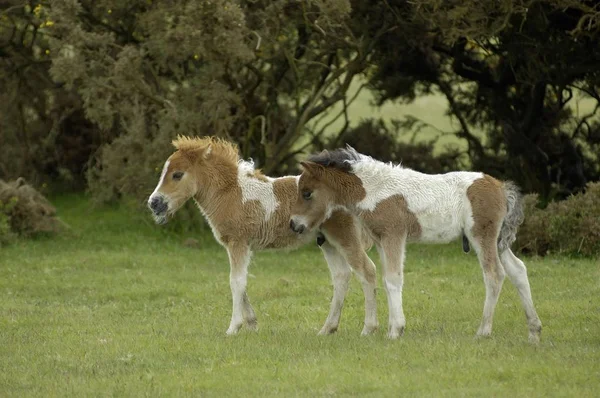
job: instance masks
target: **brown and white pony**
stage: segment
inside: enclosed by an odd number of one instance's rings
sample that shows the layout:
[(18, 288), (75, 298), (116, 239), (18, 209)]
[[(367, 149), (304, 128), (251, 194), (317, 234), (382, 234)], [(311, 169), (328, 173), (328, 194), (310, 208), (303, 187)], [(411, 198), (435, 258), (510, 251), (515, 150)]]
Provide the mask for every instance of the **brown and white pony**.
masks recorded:
[(388, 337), (395, 338), (402, 334), (406, 323), (402, 305), (403, 273), (406, 241), (446, 243), (461, 236), (468, 251), (469, 242), (475, 249), (482, 269), (486, 290), (482, 321), (477, 334), (483, 336), (491, 335), (493, 314), (506, 273), (518, 290), (528, 322), (530, 342), (538, 342), (541, 334), (541, 323), (534, 307), (525, 265), (510, 249), (523, 216), (521, 197), (516, 186), (509, 182), (501, 182), (487, 175), (476, 172), (454, 172), (437, 175), (424, 174), (398, 165), (386, 164), (356, 152), (352, 147), (315, 154), (302, 164), (304, 170), (299, 180), (298, 196), (290, 223), (291, 228), (300, 234), (318, 227), (334, 211), (342, 209), (352, 212), (369, 231), (377, 246), (383, 266), (383, 277), (389, 305), (389, 322)]
[(356, 273), (362, 284), (365, 300), (365, 320), (363, 334), (371, 334), (377, 327), (375, 292), (376, 287), (375, 266), (364, 251), (372, 244), (367, 232), (360, 229), (360, 223), (349, 213), (343, 210), (332, 212), (329, 218), (323, 221), (318, 229), (301, 236), (291, 231), (289, 226), (292, 206), (296, 199), (299, 176), (272, 178), (265, 176), (249, 162), (240, 159), (237, 146), (224, 140), (210, 137), (198, 138), (179, 137), (172, 142), (176, 150), (165, 163), (158, 185), (149, 198), (148, 204), (158, 224), (164, 224), (188, 199), (193, 198), (211, 227), (215, 238), (228, 251), (230, 266), (230, 284), (233, 301), (233, 311), (227, 334), (236, 334), (245, 322), (249, 329), (257, 329), (256, 316), (246, 293), (247, 273), (252, 251), (275, 248), (293, 248), (317, 240), (330, 268), (334, 289), (330, 313), (319, 334), (334, 333), (337, 329), (352, 270)]

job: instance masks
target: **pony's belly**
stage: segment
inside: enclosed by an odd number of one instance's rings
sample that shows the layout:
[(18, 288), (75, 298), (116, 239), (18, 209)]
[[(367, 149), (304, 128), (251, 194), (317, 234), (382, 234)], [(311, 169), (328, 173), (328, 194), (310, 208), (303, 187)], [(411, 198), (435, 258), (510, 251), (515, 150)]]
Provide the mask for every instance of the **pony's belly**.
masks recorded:
[(277, 234), (261, 239), (252, 239), (252, 248), (255, 250), (266, 250), (273, 249), (294, 250), (312, 242), (316, 244), (317, 231), (312, 231), (308, 233), (300, 234), (300, 235), (292, 232), (285, 231), (285, 233)]
[(420, 214), (417, 216), (421, 229), (421, 236), (416, 240), (427, 243), (448, 243), (458, 238), (462, 233), (463, 227), (460, 222), (460, 218), (451, 213), (435, 214)]

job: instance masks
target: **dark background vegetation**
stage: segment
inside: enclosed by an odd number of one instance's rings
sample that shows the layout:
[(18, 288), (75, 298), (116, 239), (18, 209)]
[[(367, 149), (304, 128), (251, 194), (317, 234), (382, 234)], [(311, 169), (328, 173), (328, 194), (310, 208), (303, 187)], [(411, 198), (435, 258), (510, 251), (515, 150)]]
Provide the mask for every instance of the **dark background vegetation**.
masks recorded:
[[(402, 161), (405, 165), (428, 173), (470, 168), (515, 181), (528, 193), (535, 193), (541, 206), (585, 190), (587, 183), (600, 180), (600, 123), (597, 113), (600, 107), (600, 6), (594, 1), (557, 0), (539, 1), (355, 0), (307, 1), (271, 0), (225, 1), (82, 0), (24, 1), (7, 0), (0, 3), (0, 179), (15, 180), (18, 176), (50, 192), (87, 191), (98, 203), (134, 197), (140, 204), (156, 183), (162, 163), (171, 152), (170, 140), (178, 134), (223, 136), (238, 142), (244, 157), (253, 157), (268, 175), (296, 172), (297, 161), (309, 152), (348, 143), (383, 160)], [(350, 125), (350, 86), (358, 82), (375, 93), (378, 106), (390, 101), (409, 102), (420, 96), (434, 94), (446, 98), (460, 145), (439, 148), (436, 137), (422, 133), (429, 121), (410, 118), (388, 121), (371, 119)], [(591, 112), (578, 111), (577, 102), (584, 98)], [(314, 123), (328, 118), (342, 122), (337, 129), (330, 123)]]

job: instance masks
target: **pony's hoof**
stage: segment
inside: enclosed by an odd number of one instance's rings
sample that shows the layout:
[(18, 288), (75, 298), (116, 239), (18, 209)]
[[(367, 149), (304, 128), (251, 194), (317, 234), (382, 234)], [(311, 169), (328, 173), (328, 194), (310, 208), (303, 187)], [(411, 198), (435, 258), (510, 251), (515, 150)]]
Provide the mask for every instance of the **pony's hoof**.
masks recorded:
[(394, 340), (403, 335), (404, 333), (404, 327), (393, 327), (395, 328), (391, 328), (388, 330), (387, 337), (389, 339)]
[(530, 326), (528, 341), (533, 344), (537, 344), (541, 341), (540, 340), (542, 329), (542, 325), (538, 318), (537, 322), (534, 322), (532, 326)]
[(540, 334), (536, 333), (530, 333), (528, 339), (529, 343), (534, 345), (538, 345), (540, 342)]
[(323, 326), (323, 327), (318, 333), (318, 335), (329, 335), (334, 334), (337, 330), (337, 326), (333, 327), (327, 326)]
[(487, 338), (491, 336), (492, 332), (491, 327), (480, 327), (477, 332), (476, 334), (476, 338)]
[(370, 325), (372, 326), (365, 325), (361, 333), (361, 336), (368, 336), (374, 334), (378, 327), (377, 325)]
[(232, 335), (236, 335), (239, 331), (242, 325), (240, 324), (238, 325), (231, 325), (226, 332), (226, 334), (230, 336)]
[(475, 340), (482, 340), (491, 338), (491, 332), (482, 332), (478, 331), (475, 336)]
[(258, 331), (258, 323), (256, 318), (252, 320), (247, 320), (246, 325), (247, 329), (254, 332)]

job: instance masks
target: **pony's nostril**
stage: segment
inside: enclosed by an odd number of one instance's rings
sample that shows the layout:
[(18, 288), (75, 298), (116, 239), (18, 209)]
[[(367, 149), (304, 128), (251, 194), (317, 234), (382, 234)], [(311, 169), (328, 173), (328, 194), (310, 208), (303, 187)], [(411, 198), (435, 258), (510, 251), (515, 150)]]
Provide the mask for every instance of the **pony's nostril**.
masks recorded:
[(303, 233), (303, 232), (305, 229), (304, 225), (299, 225), (295, 223), (293, 219), (291, 219), (290, 222), (290, 227), (292, 230), (293, 231), (299, 234)]
[(156, 210), (156, 209), (159, 205), (160, 201), (158, 197), (154, 197), (156, 198), (152, 198), (149, 204), (149, 205), (152, 210)]
[(168, 210), (168, 205), (163, 199), (159, 197), (155, 197), (150, 200), (149, 205), (149, 206), (154, 213), (159, 214), (160, 214)]

